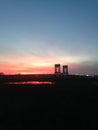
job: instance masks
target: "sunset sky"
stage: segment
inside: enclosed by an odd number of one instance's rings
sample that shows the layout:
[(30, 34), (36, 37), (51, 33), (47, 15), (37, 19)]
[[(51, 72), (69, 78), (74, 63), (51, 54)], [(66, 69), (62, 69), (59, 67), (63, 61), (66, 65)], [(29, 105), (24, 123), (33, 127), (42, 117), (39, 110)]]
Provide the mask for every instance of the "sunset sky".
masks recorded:
[(98, 0), (0, 0), (0, 72), (4, 72), (5, 74), (26, 73), (54, 73), (54, 64), (59, 63), (62, 65), (69, 65), (69, 73), (74, 74), (89, 74), (91, 75), (98, 74)]

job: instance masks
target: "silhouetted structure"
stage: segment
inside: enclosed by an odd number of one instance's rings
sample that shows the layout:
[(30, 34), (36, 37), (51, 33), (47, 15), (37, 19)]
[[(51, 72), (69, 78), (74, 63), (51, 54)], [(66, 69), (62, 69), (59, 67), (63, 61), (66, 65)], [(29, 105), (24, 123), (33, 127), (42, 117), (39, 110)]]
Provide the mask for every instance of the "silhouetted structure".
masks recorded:
[(63, 74), (69, 75), (68, 74), (68, 65), (63, 65)]
[[(55, 74), (61, 74), (61, 71), (60, 64), (55, 64)], [(68, 75), (68, 65), (63, 65), (62, 68), (62, 74)]]
[(61, 73), (60, 68), (60, 64), (55, 64), (55, 74), (57, 74)]

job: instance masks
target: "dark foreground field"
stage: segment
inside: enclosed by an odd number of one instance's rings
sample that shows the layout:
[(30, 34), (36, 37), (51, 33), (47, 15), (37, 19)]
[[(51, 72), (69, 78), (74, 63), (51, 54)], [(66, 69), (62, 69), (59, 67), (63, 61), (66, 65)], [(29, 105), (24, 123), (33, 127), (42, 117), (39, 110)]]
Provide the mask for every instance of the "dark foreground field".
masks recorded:
[(80, 82), (70, 80), (69, 82), (65, 82), (48, 85), (36, 85), (28, 84), (30, 85), (18, 84), (5, 84), (1, 83), (0, 86), (0, 130), (34, 130), (38, 129), (47, 130), (73, 130), (71, 129), (80, 130), (93, 130), (98, 129), (98, 99), (98, 84), (94, 82), (89, 82), (78, 81)]

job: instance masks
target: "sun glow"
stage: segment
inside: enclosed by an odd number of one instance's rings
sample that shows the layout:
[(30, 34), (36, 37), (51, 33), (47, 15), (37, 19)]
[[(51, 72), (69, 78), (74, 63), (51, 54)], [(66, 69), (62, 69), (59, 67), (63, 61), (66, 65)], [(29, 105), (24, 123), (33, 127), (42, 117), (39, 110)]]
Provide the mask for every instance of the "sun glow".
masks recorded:
[[(78, 64), (80, 61), (81, 59), (81, 62), (83, 58), (78, 59), (78, 58), (73, 57), (69, 56), (55, 56), (57, 55), (51, 56), (39, 56), (25, 55), (21, 57), (20, 55), (19, 57), (15, 59), (15, 56), (13, 59), (13, 57), (6, 61), (5, 63), (3, 60), (1, 65), (0, 63), (0, 70), (1, 68), (0, 72), (2, 72), (6, 74), (49, 74), (54, 73), (54, 64), (58, 63), (58, 62), (62, 65), (66, 65), (66, 64), (70, 67), (70, 71), (72, 68), (72, 70), (78, 66), (80, 64)], [(76, 62), (77, 64), (75, 64)]]
[(53, 65), (51, 63), (43, 62), (35, 62), (37, 63), (33, 63), (32, 65), (38, 67), (43, 67)]
[(22, 67), (22, 64), (21, 67), (16, 65), (12, 67), (12, 65), (7, 65), (3, 66), (5, 65), (1, 66), (1, 71), (2, 69), (1, 73), (2, 72), (5, 74), (44, 74), (49, 73), (47, 74), (51, 73), (50, 74), (54, 72), (53, 67), (54, 66), (47, 66), (49, 65), (45, 66), (36, 65), (38, 66), (33, 65), (31, 66)]

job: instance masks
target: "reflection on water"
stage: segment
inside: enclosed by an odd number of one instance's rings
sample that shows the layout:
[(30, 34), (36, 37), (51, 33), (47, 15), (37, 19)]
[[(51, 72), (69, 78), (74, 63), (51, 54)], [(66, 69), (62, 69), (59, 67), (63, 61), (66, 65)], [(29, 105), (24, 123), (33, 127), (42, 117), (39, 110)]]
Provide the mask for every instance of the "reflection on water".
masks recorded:
[(55, 83), (51, 82), (45, 82), (33, 81), (27, 81), (25, 82), (8, 82), (8, 84), (40, 84), (38, 85), (43, 84), (50, 84), (50, 85)]

